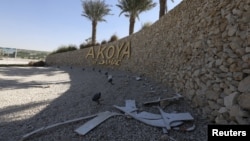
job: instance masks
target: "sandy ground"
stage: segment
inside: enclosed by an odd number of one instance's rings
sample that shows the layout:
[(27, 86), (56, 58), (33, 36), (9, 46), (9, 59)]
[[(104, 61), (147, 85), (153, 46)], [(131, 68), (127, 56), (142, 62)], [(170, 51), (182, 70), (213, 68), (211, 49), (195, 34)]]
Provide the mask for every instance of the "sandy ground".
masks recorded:
[[(168, 88), (147, 78), (143, 77), (141, 81), (135, 81), (136, 74), (132, 74), (128, 72), (124, 72), (107, 69), (87, 68), (76, 68), (62, 67), (58, 68), (52, 67), (0, 67), (0, 141), (18, 141), (23, 135), (41, 127), (60, 122), (76, 118), (90, 115), (106, 111), (112, 111), (119, 112), (112, 105), (124, 106), (126, 100), (131, 99), (136, 100), (136, 104), (140, 111), (146, 111), (159, 114), (159, 110), (155, 106), (145, 107), (142, 103), (149, 100), (153, 100), (166, 97), (171, 97), (176, 93)], [(73, 131), (86, 122), (87, 120), (69, 124), (34, 135), (27, 139), (30, 141), (95, 141), (103, 140), (112, 141), (154, 141), (163, 140), (164, 135), (161, 128), (151, 127), (133, 119), (122, 116), (116, 116), (109, 119), (90, 132), (86, 136), (81, 136)], [(183, 99), (172, 103), (163, 110), (166, 112), (189, 112), (196, 119), (191, 123), (196, 125), (195, 131), (187, 132), (170, 130), (168, 135), (179, 141), (203, 141), (207, 139), (207, 121), (199, 115), (195, 109), (191, 108), (186, 100)], [(101, 105), (98, 105), (90, 99), (96, 92), (102, 92)], [(114, 86), (107, 82), (107, 78), (104, 72), (107, 72), (113, 76)]]
[(6, 65), (17, 64), (27, 64), (31, 61), (37, 61), (39, 60), (28, 59), (14, 58), (0, 58), (0, 66), (2, 64)]

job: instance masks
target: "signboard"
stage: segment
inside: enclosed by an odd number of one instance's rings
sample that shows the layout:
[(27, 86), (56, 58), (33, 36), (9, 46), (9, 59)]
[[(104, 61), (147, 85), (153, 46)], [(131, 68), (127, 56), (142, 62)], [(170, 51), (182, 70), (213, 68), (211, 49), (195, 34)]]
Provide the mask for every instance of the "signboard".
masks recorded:
[(131, 51), (130, 42), (124, 42), (118, 45), (106, 45), (108, 46), (103, 45), (96, 48), (97, 47), (93, 47), (89, 48), (88, 52), (86, 56), (86, 59), (88, 59), (90, 58), (94, 60), (93, 62), (94, 64), (107, 65), (120, 65), (121, 61), (126, 58), (130, 58), (131, 54)]

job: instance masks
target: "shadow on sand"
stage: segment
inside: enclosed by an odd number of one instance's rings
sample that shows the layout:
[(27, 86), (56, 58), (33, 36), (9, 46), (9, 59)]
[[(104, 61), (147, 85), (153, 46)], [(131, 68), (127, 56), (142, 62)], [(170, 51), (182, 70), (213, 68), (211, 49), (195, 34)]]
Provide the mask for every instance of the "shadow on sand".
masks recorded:
[[(24, 135), (34, 130), (51, 124), (98, 113), (98, 112), (111, 111), (117, 111), (111, 106), (116, 105), (124, 105), (124, 101), (127, 99), (135, 99), (139, 108), (147, 109), (149, 111), (157, 113), (160, 112), (155, 108), (150, 108), (144, 107), (140, 104), (150, 99), (156, 99), (167, 95), (160, 90), (167, 89), (170, 96), (174, 92), (158, 83), (156, 83), (148, 79), (144, 79), (141, 81), (136, 81), (133, 74), (125, 72), (108, 69), (102, 69), (99, 71), (98, 69), (86, 68), (83, 72), (82, 68), (75, 68), (63, 67), (59, 68), (47, 67), (29, 68), (15, 67), (13, 68), (1, 68), (0, 73), (1, 75), (5, 76), (0, 82), (0, 88), (3, 92), (7, 89), (27, 89), (34, 86), (45, 85), (59, 85), (63, 86), (70, 85), (66, 92), (60, 93), (59, 97), (51, 101), (34, 102), (21, 105), (10, 106), (2, 108), (0, 106), (0, 117), (5, 117), (18, 116), (19, 113), (25, 112), (37, 112), (34, 116), (26, 118), (23, 114), (20, 120), (8, 121), (8, 119), (4, 119), (4, 121), (0, 121), (0, 141), (17, 141)], [(76, 134), (74, 130), (84, 123), (85, 121), (70, 124), (34, 135), (27, 139), (27, 141), (60, 141), (101, 140), (119, 140), (140, 139), (144, 140), (157, 139), (162, 135), (162, 130), (157, 128), (145, 125), (135, 120), (128, 119), (124, 117), (118, 117), (116, 118), (111, 118), (92, 132), (83, 137)], [(60, 74), (61, 73), (67, 73), (69, 77), (68, 79), (63, 79), (59, 82), (52, 81), (40, 83), (36, 81), (32, 81), (32, 77), (39, 75), (44, 75), (44, 79)], [(199, 116), (192, 112), (192, 109), (184, 103), (177, 103), (169, 107), (170, 111), (189, 111), (195, 116)], [(101, 105), (98, 105), (91, 100), (92, 96), (98, 92), (102, 92), (102, 98)], [(114, 80), (114, 86), (107, 82), (107, 78), (104, 73), (107, 72), (113, 76)], [(11, 77), (18, 78), (19, 76), (28, 77), (30, 81), (24, 83), (15, 79), (9, 80)], [(44, 106), (45, 107), (38, 112), (33, 110), (40, 106)], [(154, 93), (147, 93), (153, 89), (157, 92)], [(28, 93), (23, 96), (29, 97)], [(52, 94), (56, 90), (51, 90)], [(46, 88), (40, 88), (41, 90)], [(48, 89), (53, 89), (49, 87)]]

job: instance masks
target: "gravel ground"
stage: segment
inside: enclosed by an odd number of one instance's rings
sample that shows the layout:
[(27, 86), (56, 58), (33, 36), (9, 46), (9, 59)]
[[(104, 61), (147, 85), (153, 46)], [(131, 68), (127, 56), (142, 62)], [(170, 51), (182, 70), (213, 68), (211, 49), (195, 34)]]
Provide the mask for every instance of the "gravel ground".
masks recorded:
[[(125, 100), (134, 99), (140, 111), (145, 111), (160, 114), (156, 106), (149, 106), (145, 107), (142, 103), (150, 100), (154, 100), (159, 98), (170, 97), (174, 96), (175, 92), (168, 88), (147, 78), (143, 77), (141, 81), (135, 81), (136, 74), (108, 69), (102, 69), (99, 73), (99, 69), (87, 68), (83, 69), (79, 68), (59, 67), (61, 68), (47, 67), (0, 67), (0, 141), (18, 141), (24, 135), (38, 128), (59, 122), (77, 118), (94, 114), (101, 112), (108, 111), (121, 112), (112, 107), (112, 105), (124, 106)], [(163, 133), (161, 128), (149, 126), (134, 119), (123, 116), (115, 116), (107, 120), (84, 136), (81, 136), (74, 132), (74, 130), (89, 120), (84, 120), (68, 124), (45, 131), (34, 135), (25, 140), (30, 141), (120, 141), (163, 141), (166, 136)], [(189, 112), (195, 119), (192, 123), (196, 124), (196, 130), (189, 132), (170, 130), (168, 135), (179, 141), (202, 141), (207, 140), (207, 121), (198, 114), (197, 110), (192, 108), (186, 99), (182, 99), (172, 103), (163, 110), (166, 112)], [(101, 105), (98, 105), (91, 100), (92, 96), (98, 92), (102, 92)], [(113, 76), (114, 85), (109, 84), (104, 72), (107, 72)], [(150, 92), (153, 88), (154, 93)], [(191, 123), (184, 123), (187, 125)]]

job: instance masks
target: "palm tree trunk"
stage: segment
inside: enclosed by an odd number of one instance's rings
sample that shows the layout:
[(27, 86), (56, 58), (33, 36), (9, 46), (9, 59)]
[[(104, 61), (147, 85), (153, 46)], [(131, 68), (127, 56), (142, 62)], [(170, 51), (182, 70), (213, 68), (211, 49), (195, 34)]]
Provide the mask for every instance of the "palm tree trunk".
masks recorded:
[(92, 45), (95, 45), (96, 41), (96, 33), (97, 21), (92, 21)]
[(131, 15), (129, 21), (130, 21), (129, 30), (129, 35), (133, 34), (134, 30), (135, 18), (135, 17)]
[(160, 18), (165, 14), (166, 8), (166, 4), (167, 0), (159, 0), (160, 8), (159, 14), (159, 18)]

